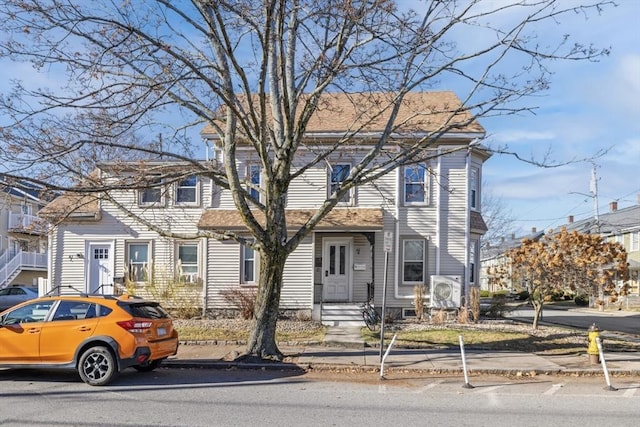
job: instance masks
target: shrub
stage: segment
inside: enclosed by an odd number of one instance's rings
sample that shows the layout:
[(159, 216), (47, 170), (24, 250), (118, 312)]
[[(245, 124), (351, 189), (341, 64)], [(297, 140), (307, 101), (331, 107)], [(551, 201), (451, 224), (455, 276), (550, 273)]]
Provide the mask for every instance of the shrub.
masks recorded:
[(242, 318), (246, 320), (253, 318), (256, 298), (256, 290), (252, 289), (231, 289), (220, 292), (227, 303), (228, 303), (234, 308), (238, 310)]
[(576, 295), (574, 299), (574, 303), (578, 306), (588, 306), (589, 304), (589, 299), (588, 295), (584, 294), (579, 294), (581, 295)]
[(517, 297), (519, 301), (524, 301), (529, 299), (529, 292), (525, 290), (519, 292)]
[(414, 287), (414, 299), (413, 303), (417, 320), (421, 321), (423, 317), (424, 307), (424, 295), (426, 290), (424, 286), (418, 285)]

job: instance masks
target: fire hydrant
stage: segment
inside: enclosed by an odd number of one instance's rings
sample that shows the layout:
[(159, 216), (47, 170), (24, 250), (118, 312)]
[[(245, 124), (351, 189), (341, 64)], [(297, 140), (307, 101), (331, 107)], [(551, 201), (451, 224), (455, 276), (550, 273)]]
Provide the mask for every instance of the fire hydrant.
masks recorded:
[(589, 360), (591, 364), (595, 364), (599, 363), (599, 352), (597, 340), (600, 335), (600, 331), (597, 325), (593, 323), (588, 330), (588, 348), (587, 352), (589, 355)]

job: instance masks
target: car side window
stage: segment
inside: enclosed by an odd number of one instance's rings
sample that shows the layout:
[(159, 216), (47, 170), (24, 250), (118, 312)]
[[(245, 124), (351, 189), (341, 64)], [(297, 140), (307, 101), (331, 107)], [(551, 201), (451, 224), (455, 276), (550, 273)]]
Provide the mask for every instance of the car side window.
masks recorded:
[(112, 311), (105, 307), (92, 303), (81, 301), (61, 301), (58, 306), (52, 320), (55, 321), (74, 320), (83, 319), (90, 319), (103, 316)]
[(46, 318), (53, 304), (53, 301), (47, 301), (43, 302), (39, 302), (25, 305), (20, 307), (5, 314), (3, 321), (3, 324), (29, 323), (34, 322), (43, 322)]

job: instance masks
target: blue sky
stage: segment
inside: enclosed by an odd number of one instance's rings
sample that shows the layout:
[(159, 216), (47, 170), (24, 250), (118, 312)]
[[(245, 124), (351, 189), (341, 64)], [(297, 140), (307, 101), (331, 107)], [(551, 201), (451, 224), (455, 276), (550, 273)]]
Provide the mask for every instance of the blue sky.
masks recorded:
[[(608, 211), (611, 202), (617, 202), (620, 209), (637, 203), (640, 191), (640, 38), (640, 0), (620, 0), (617, 8), (608, 7), (601, 16), (592, 15), (586, 20), (580, 14), (556, 27), (548, 25), (539, 31), (542, 43), (547, 36), (557, 37), (569, 33), (573, 38), (602, 47), (611, 47), (611, 55), (597, 63), (561, 61), (552, 64), (551, 89), (529, 103), (538, 107), (535, 115), (529, 114), (481, 119), (488, 135), (486, 143), (495, 146), (505, 146), (525, 157), (532, 155), (538, 158), (550, 151), (550, 159), (556, 162), (565, 162), (581, 158), (589, 158), (599, 151), (608, 149), (608, 153), (592, 162), (573, 163), (553, 169), (534, 167), (508, 156), (496, 155), (486, 162), (483, 174), (485, 190), (493, 194), (516, 221), (513, 229), (504, 232), (520, 235), (528, 233), (533, 227), (542, 230), (561, 226), (571, 214), (577, 220), (594, 215), (594, 199), (589, 195), (591, 170), (595, 164), (598, 181), (598, 207), (600, 214)], [(0, 65), (0, 90), (4, 90), (9, 79), (19, 76), (31, 87), (59, 87), (62, 70), (53, 69), (47, 74), (36, 74), (30, 64), (8, 64), (3, 61)], [(483, 40), (461, 34), (457, 41), (460, 46), (473, 50)], [(581, 0), (563, 0), (561, 4), (580, 4)], [(493, 7), (503, 0), (488, 1)], [(194, 131), (194, 143), (200, 139)], [(456, 90), (455, 86), (441, 89)]]
[[(601, 16), (572, 20), (561, 31), (602, 47), (611, 46), (611, 54), (598, 63), (578, 62), (557, 62), (552, 65), (554, 72), (550, 90), (533, 102), (539, 107), (535, 115), (510, 116), (480, 120), (488, 134), (488, 141), (497, 145), (505, 145), (525, 156), (535, 154), (539, 157), (549, 150), (554, 161), (562, 162), (578, 158), (587, 158), (602, 149), (608, 149), (607, 154), (595, 160), (598, 192), (598, 210), (600, 214), (609, 211), (611, 202), (617, 202), (619, 209), (639, 203), (640, 185), (640, 30), (637, 19), (640, 14), (640, 0), (620, 0), (618, 8), (609, 8)], [(529, 233), (533, 227), (543, 231), (566, 224), (568, 215), (573, 215), (576, 220), (594, 216), (594, 198), (589, 196), (592, 164), (587, 162), (575, 163), (552, 169), (546, 169), (530, 166), (507, 156), (496, 155), (486, 162), (483, 171), (485, 190), (498, 197), (516, 221), (513, 232), (520, 235)]]

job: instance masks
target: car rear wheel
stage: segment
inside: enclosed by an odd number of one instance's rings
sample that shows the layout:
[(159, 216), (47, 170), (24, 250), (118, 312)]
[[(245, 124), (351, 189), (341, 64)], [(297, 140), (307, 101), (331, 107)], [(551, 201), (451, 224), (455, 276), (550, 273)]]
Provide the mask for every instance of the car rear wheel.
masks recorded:
[(154, 360), (138, 365), (134, 365), (133, 368), (140, 372), (148, 372), (152, 371), (158, 367), (159, 367), (162, 361), (162, 359), (156, 359), (158, 360)]
[(95, 386), (100, 386), (108, 384), (113, 379), (117, 372), (115, 361), (113, 356), (109, 349), (103, 346), (96, 346), (88, 349), (81, 355), (78, 365), (78, 371), (81, 378), (85, 383)]

